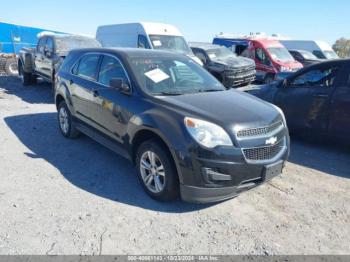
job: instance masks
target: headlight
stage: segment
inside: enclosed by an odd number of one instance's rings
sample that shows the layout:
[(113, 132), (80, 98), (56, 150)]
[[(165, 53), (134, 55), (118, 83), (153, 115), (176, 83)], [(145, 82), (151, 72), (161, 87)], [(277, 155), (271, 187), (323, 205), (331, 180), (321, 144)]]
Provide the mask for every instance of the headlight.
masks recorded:
[(284, 123), (287, 128), (287, 124), (286, 119), (284, 113), (281, 108), (273, 104), (272, 104), (279, 113), (280, 113)]
[(186, 127), (191, 136), (200, 144), (205, 147), (209, 148), (213, 148), (220, 145), (223, 146), (233, 146), (232, 142), (229, 136), (224, 129), (217, 125), (206, 121), (187, 117), (184, 120), (184, 122)]

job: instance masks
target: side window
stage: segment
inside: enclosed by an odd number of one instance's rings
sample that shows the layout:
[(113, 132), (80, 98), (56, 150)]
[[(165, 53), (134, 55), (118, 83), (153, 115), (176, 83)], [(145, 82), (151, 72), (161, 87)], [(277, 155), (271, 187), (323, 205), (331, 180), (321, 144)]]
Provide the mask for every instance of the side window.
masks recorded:
[(98, 80), (98, 82), (104, 85), (109, 86), (110, 84), (110, 80), (113, 78), (119, 78), (123, 79), (126, 83), (128, 83), (128, 79), (127, 77), (124, 69), (118, 60), (110, 56), (104, 56), (101, 65)]
[(147, 38), (143, 35), (139, 35), (138, 38), (138, 48), (150, 49), (150, 48)]
[(48, 50), (48, 51), (53, 52), (54, 50), (54, 43), (52, 38), (50, 37), (47, 38), (46, 46)]
[(78, 76), (89, 79), (90, 80), (96, 80), (97, 68), (100, 56), (100, 55), (95, 54), (93, 55), (86, 55), (81, 58), (77, 67), (75, 68), (73, 68), (73, 73)]
[(200, 59), (203, 63), (204, 64), (206, 64), (207, 63), (207, 59), (205, 54), (201, 51), (197, 50), (195, 50), (194, 53), (196, 57)]
[(37, 51), (41, 53), (44, 53), (45, 43), (46, 45), (46, 40), (47, 38), (45, 37), (44, 37), (40, 38), (40, 39), (37, 46)]
[(339, 69), (339, 67), (332, 67), (330, 68), (325, 68), (317, 69), (309, 71), (304, 74), (299, 76), (293, 81), (292, 80), (291, 86), (300, 87), (312, 87), (314, 86), (329, 87), (333, 86), (337, 76)]
[(312, 52), (317, 58), (322, 59), (326, 59), (326, 58), (322, 52), (318, 50), (315, 50)]
[(264, 50), (261, 48), (257, 48), (255, 52), (255, 56), (258, 61), (265, 65), (270, 65), (270, 61)]

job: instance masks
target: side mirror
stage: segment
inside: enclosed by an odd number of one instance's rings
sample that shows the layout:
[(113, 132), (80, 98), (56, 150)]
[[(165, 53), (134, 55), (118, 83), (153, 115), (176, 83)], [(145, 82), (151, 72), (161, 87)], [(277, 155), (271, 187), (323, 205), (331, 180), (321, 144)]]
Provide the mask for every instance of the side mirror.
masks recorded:
[(123, 79), (119, 78), (112, 78), (110, 81), (110, 87), (114, 89), (116, 89), (123, 93), (130, 93), (131, 89), (130, 87)]
[(281, 87), (282, 86), (283, 87), (287, 87), (288, 83), (288, 80), (287, 79), (283, 79)]

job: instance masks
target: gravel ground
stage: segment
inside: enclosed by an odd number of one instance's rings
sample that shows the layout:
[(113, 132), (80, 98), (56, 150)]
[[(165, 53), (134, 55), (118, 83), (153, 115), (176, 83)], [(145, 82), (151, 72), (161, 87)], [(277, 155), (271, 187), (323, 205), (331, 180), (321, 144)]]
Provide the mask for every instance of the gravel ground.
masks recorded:
[(44, 83), (24, 88), (20, 84), (18, 79), (2, 76), (0, 82), (0, 254), (209, 254), (350, 254), (350, 153), (348, 149), (337, 146), (323, 145), (302, 141), (293, 141), (291, 157), (283, 175), (262, 186), (245, 193), (234, 199), (221, 203), (209, 205), (196, 205), (179, 202), (164, 204), (153, 201), (144, 193), (136, 178), (133, 166), (127, 161), (85, 137), (70, 141), (63, 138), (59, 132), (49, 86)]

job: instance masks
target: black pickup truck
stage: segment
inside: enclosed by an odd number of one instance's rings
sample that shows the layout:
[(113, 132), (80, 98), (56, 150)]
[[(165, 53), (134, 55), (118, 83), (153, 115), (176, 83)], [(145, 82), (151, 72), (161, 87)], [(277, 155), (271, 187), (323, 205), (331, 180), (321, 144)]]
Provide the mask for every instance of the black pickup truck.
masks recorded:
[(316, 64), (305, 68), (269, 85), (241, 90), (247, 92), (276, 105), (282, 109), (286, 117), (289, 129), (293, 132), (298, 134), (311, 133), (313, 135), (324, 135), (339, 139), (341, 141), (346, 141), (350, 142), (349, 129), (350, 131), (350, 59), (345, 60), (333, 60)]
[(193, 52), (203, 63), (204, 68), (208, 71), (221, 82), (227, 88), (234, 88), (243, 85), (247, 85), (253, 82), (256, 76), (255, 63), (252, 59), (237, 56), (227, 48), (222, 46), (205, 43), (190, 43)]
[(38, 40), (37, 47), (35, 48), (23, 48), (20, 52), (18, 60), (18, 64), (19, 76), (21, 77), (23, 85), (35, 84), (38, 76), (42, 77), (45, 80), (54, 85), (55, 74), (58, 70), (58, 68), (68, 53), (73, 49), (93, 47), (101, 47), (100, 43), (96, 40), (89, 37), (73, 35), (53, 34), (42, 35)]

